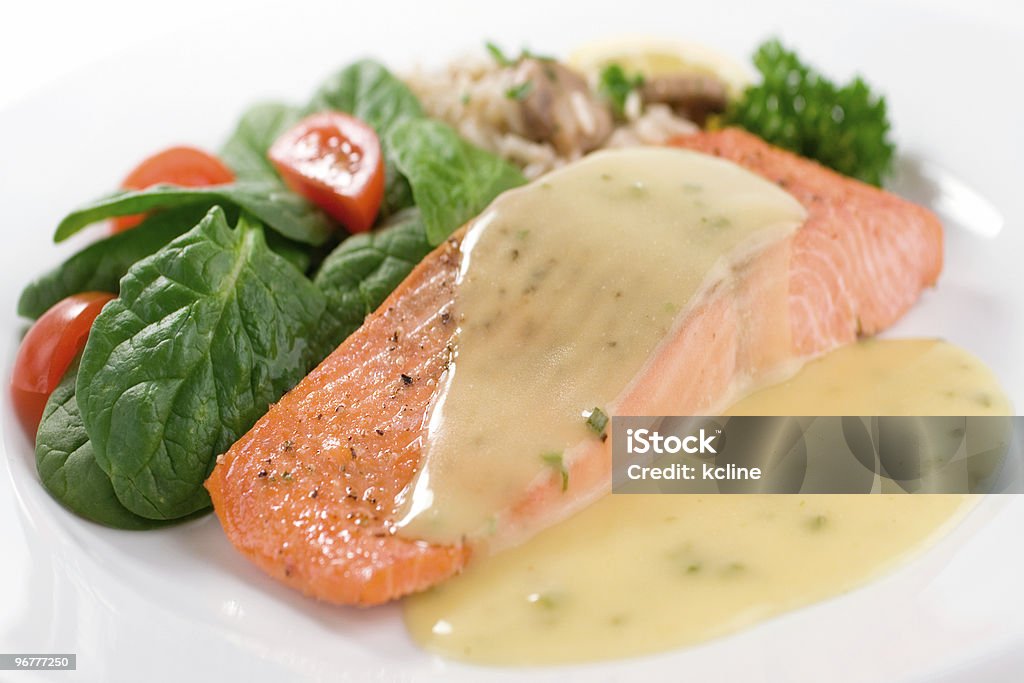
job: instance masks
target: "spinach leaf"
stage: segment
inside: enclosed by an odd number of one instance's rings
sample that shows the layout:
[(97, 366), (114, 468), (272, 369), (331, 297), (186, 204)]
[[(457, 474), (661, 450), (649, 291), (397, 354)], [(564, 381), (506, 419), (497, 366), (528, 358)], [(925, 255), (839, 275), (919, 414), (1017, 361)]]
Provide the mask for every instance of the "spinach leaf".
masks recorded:
[(525, 178), (517, 168), (499, 157), (475, 146), (463, 139), (450, 127), (437, 121), (425, 119), (406, 119), (396, 124), (391, 131), (388, 145), (395, 155), (398, 170), (409, 180), (416, 205), (421, 211), (428, 241), (433, 245), (440, 244), (455, 230), (486, 207), (494, 197), (505, 190), (525, 183)]
[(300, 271), (267, 247), (261, 226), (242, 218), (235, 229), (229, 228), (222, 210), (215, 206), (201, 223), (155, 254), (135, 264), (121, 282), (120, 297), (108, 304), (94, 322), (82, 359), (76, 387), (79, 408), (98, 463), (111, 480), (118, 499), (134, 513), (153, 519), (173, 519), (207, 507), (210, 501), (202, 485), (216, 459), (319, 359), (313, 341), (325, 306), (324, 296)]
[[(282, 192), (288, 191), (273, 165), (267, 157), (267, 152), (277, 138), (297, 122), (301, 116), (300, 109), (282, 103), (268, 102), (252, 106), (243, 114), (233, 134), (221, 149), (220, 157), (235, 173), (239, 180), (271, 183), (279, 185)], [(312, 255), (305, 246), (276, 232), (266, 234), (270, 248), (292, 261), (304, 273), (309, 267)]]
[(334, 233), (336, 228), (322, 212), (297, 194), (290, 192), (278, 181), (240, 181), (230, 184), (198, 188), (158, 185), (144, 190), (119, 192), (100, 199), (73, 212), (62, 220), (56, 231), (55, 240), (62, 241), (92, 223), (115, 216), (126, 215), (193, 205), (208, 208), (223, 204), (242, 209), (284, 236), (296, 241), (316, 245), (324, 244)]
[(75, 399), (75, 388), (78, 368), (76, 362), (67, 372), (48, 400), (36, 438), (36, 466), (42, 485), (57, 501), (77, 515), (106, 526), (123, 529), (147, 529), (164, 525), (168, 522), (149, 519), (136, 515), (122, 505), (116, 496), (110, 480), (97, 463)]
[(220, 157), (234, 172), (239, 180), (268, 181), (280, 181), (277, 172), (266, 153), (278, 137), (294, 125), (301, 117), (300, 109), (281, 103), (268, 102), (252, 106), (242, 116), (233, 134), (221, 149)]
[(36, 318), (62, 299), (73, 294), (86, 291), (118, 292), (118, 282), (135, 262), (155, 252), (173, 239), (196, 225), (207, 212), (203, 206), (188, 205), (153, 214), (135, 228), (111, 236), (89, 245), (52, 270), (33, 281), (23, 291), (18, 303), (18, 314), (30, 318)]
[(320, 334), (322, 352), (325, 356), (362, 324), (365, 317), (377, 308), (394, 289), (430, 251), (418, 210), (408, 209), (397, 214), (375, 231), (349, 237), (326, 258), (313, 281), (326, 297), (327, 308)]
[[(309, 270), (315, 255), (321, 252), (321, 250), (312, 248), (308, 245), (300, 243), (282, 236), (278, 232), (268, 231), (264, 233), (268, 248), (292, 264), (295, 268), (304, 273)], [(227, 212), (228, 220), (231, 218), (231, 214)]]
[(421, 118), (425, 116), (422, 106), (409, 88), (381, 64), (372, 60), (359, 60), (328, 78), (316, 92), (306, 108), (307, 113), (329, 110), (340, 111), (352, 114), (374, 128), (381, 142), (385, 159), (385, 196), (381, 211), (386, 216), (411, 205), (413, 200), (408, 183), (398, 171), (393, 151), (388, 145), (387, 138), (391, 130), (397, 123), (410, 118)]

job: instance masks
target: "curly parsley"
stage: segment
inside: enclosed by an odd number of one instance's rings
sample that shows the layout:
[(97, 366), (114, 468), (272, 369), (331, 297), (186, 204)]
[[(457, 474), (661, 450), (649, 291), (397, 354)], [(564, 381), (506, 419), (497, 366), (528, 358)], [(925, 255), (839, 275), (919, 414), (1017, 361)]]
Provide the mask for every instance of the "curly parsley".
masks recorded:
[(818, 161), (842, 173), (878, 186), (890, 172), (895, 148), (888, 135), (890, 129), (885, 98), (873, 92), (859, 76), (841, 88), (801, 61), (795, 52), (785, 49), (778, 40), (770, 40), (759, 47), (752, 61), (763, 76), (761, 84), (747, 88), (742, 97), (731, 104), (724, 117), (725, 123), (742, 127), (777, 145)]

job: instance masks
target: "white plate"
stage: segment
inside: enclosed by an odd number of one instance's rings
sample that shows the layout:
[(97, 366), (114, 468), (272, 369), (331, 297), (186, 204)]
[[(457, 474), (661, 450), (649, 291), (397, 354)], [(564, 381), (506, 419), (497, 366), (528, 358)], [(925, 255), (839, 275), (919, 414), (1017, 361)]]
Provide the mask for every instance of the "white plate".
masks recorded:
[[(491, 38), (511, 47), (526, 43), (539, 50), (565, 52), (583, 40), (628, 31), (695, 39), (743, 57), (767, 35), (780, 34), (826, 71), (841, 77), (858, 70), (888, 93), (904, 163), (897, 187), (940, 211), (947, 222), (947, 267), (941, 282), (891, 334), (942, 335), (970, 349), (996, 369), (1018, 407), (1024, 405), (1024, 303), (1021, 258), (1024, 253), (1024, 194), (1021, 190), (1022, 17), (1009, 3), (814, 4), (717, 2), (686, 7), (633, 0), (627, 3), (422, 3), (373, 7), (238, 11), (198, 25), (43, 89), (34, 98), (0, 114), (0, 189), (6, 242), (1, 299), (3, 367), (9, 369), (21, 326), (13, 314), (17, 293), (27, 280), (81, 244), (50, 246), (51, 229), (65, 210), (106, 190), (145, 152), (182, 140), (215, 148), (245, 104), (262, 97), (303, 98), (321, 76), (356, 56), (371, 53), (396, 66), (409, 65), (419, 58), (435, 62)], [(233, 680), (500, 680), (522, 677), (525, 671), (480, 669), (447, 662), (419, 652), (406, 638), (395, 608), (361, 611), (329, 607), (304, 599), (268, 579), (232, 550), (212, 516), (169, 530), (130, 534), (99, 528), (65, 513), (37, 486), (30, 445), (3, 406), (5, 465), (0, 471), (0, 652), (76, 652), (79, 671), (52, 674), (52, 680), (124, 681)], [(1024, 498), (992, 497), (937, 546), (902, 569), (862, 589), (693, 649), (601, 665), (528, 670), (535, 680), (611, 679), (876, 680), (967, 680), (1024, 678)], [(3, 680), (37, 680), (23, 671)]]

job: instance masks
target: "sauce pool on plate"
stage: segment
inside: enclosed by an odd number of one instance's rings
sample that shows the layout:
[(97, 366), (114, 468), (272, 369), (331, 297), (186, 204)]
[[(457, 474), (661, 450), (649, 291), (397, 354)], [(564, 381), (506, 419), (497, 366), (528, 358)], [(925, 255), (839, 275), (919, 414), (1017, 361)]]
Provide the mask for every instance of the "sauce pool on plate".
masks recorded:
[[(698, 643), (861, 585), (927, 545), (968, 509), (972, 497), (949, 495), (716, 495), (612, 495), (518, 547), (474, 562), (462, 575), (405, 602), (405, 619), (412, 637), (427, 650), (457, 659), (486, 664), (519, 665), (590, 661), (651, 653)], [(1012, 410), (995, 377), (978, 359), (958, 347), (936, 340), (864, 341), (812, 361), (788, 381), (759, 390), (735, 404), (729, 414), (857, 414), (1008, 415)]]

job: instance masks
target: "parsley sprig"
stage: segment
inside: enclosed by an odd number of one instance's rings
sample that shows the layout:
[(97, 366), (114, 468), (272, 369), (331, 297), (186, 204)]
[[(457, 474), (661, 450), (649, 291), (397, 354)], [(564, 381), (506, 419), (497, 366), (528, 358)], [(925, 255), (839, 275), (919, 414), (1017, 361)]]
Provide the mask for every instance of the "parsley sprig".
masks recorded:
[(842, 173), (878, 186), (890, 172), (895, 148), (889, 137), (890, 128), (885, 97), (875, 94), (859, 76), (841, 87), (824, 77), (776, 40), (770, 40), (759, 47), (753, 61), (763, 78), (760, 84), (749, 87), (740, 98), (732, 103), (724, 117), (725, 123), (742, 127), (777, 145), (818, 161)]

